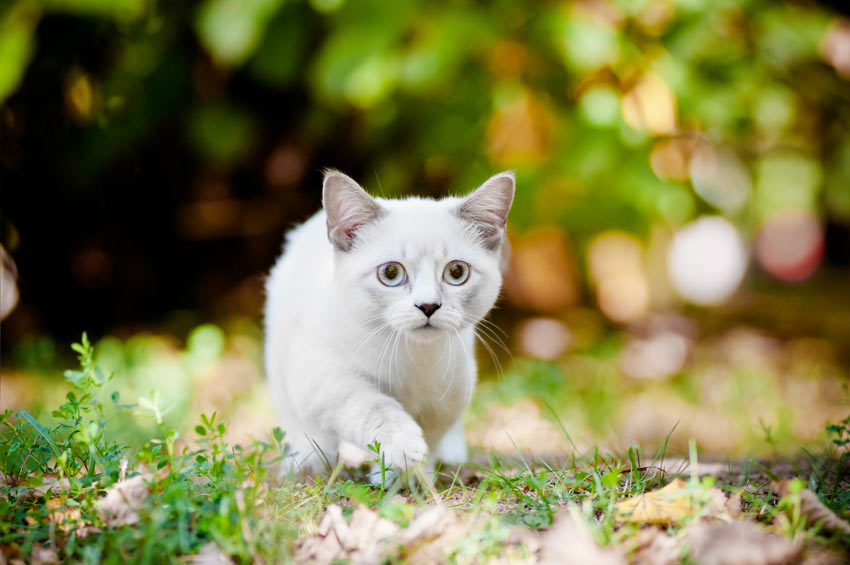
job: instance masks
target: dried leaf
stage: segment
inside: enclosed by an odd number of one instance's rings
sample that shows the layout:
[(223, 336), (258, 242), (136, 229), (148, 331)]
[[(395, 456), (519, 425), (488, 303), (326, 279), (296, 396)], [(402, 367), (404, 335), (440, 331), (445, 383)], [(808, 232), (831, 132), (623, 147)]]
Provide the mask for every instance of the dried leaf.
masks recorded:
[[(820, 524), (821, 529), (828, 530), (841, 533), (846, 535), (850, 535), (850, 524), (843, 520), (830, 509), (821, 502), (816, 493), (805, 487), (800, 493), (801, 501), (801, 514), (806, 517), (806, 522), (811, 525)], [(771, 482), (772, 489), (783, 497), (788, 496), (791, 492), (789, 485), (793, 479), (785, 479)]]
[[(615, 510), (618, 520), (629, 522), (661, 524), (680, 523), (686, 518), (691, 517), (702, 511), (704, 515), (720, 518), (728, 518), (728, 512), (725, 507), (726, 497), (724, 493), (718, 489), (712, 488), (702, 492), (689, 487), (685, 481), (677, 478), (663, 488), (626, 499), (615, 504)], [(708, 500), (703, 500), (704, 495)]]
[(677, 539), (668, 535), (666, 531), (657, 527), (651, 527), (639, 531), (635, 538), (637, 547), (632, 558), (633, 565), (678, 565), (681, 560), (681, 553)]
[(43, 565), (60, 563), (60, 559), (54, 549), (43, 547), (36, 543), (33, 547), (30, 559), (30, 565)]
[[(44, 496), (48, 494), (58, 495), (63, 492), (70, 492), (70, 481), (66, 478), (59, 480), (52, 477), (46, 477), (44, 481), (41, 485), (35, 486), (29, 489), (27, 494), (33, 496)], [(27, 498), (29, 496), (23, 495)]]
[(568, 512), (560, 514), (556, 519), (554, 525), (545, 536), (544, 545), (544, 563), (553, 564), (586, 565), (626, 565), (626, 558), (616, 550), (599, 546), (579, 518)]
[(430, 537), (438, 535), (444, 530), (444, 526), (447, 519), (448, 514), (444, 507), (440, 506), (436, 506), (427, 510), (414, 519), (406, 529), (401, 532), (400, 538), (405, 545)]
[(71, 507), (65, 506), (62, 499), (57, 497), (47, 500), (46, 505), (50, 512), (49, 516), (50, 520), (56, 524), (62, 532), (68, 533), (85, 527), (85, 521), (82, 519), (80, 509), (76, 507)]
[(751, 522), (737, 521), (729, 524), (710, 524), (702, 522), (694, 524), (687, 529), (685, 540), (690, 549), (690, 555), (699, 565), (779, 565), (796, 563), (801, 551), (801, 545), (793, 542), (782, 536), (766, 532)]
[(137, 475), (129, 479), (117, 482), (106, 490), (106, 495), (97, 502), (97, 509), (100, 517), (109, 527), (115, 527), (134, 524), (140, 520), (136, 511), (140, 508), (149, 491), (146, 481), (151, 479), (150, 475)]
[[(487, 521), (479, 519), (462, 520), (443, 506), (428, 507), (417, 515), (406, 528), (402, 528), (364, 506), (357, 507), (349, 523), (344, 519), (341, 508), (332, 504), (327, 509), (320, 522), (315, 534), (304, 539), (296, 549), (295, 561), (300, 563), (325, 564), (340, 560), (361, 564), (378, 563), (400, 558), (413, 565), (427, 565), (445, 560), (447, 555), (456, 544)], [(519, 555), (532, 555), (539, 547), (539, 543), (518, 534), (504, 541), (505, 551), (519, 550)]]
[(348, 559), (353, 562), (362, 563), (379, 563), (387, 552), (387, 546), (381, 542), (399, 532), (399, 527), (391, 521), (381, 517), (375, 512), (363, 506), (356, 508), (350, 523), (346, 522), (338, 505), (331, 504), (319, 524), (317, 534), (306, 539), (296, 554), (296, 561), (312, 563), (329, 563), (336, 559)]
[(188, 556), (181, 560), (199, 565), (233, 565), (233, 561), (223, 552), (219, 546), (211, 541), (203, 546), (197, 554)]
[(402, 531), (396, 539), (399, 545), (403, 545), (404, 561), (413, 565), (429, 565), (433, 563), (444, 561), (446, 552), (457, 542), (466, 536), (477, 524), (473, 521), (462, 522), (455, 514), (448, 511), (443, 507), (433, 507), (418, 515), (406, 529)]
[(729, 514), (734, 519), (739, 519), (742, 514), (742, 490), (740, 489), (730, 494), (725, 504), (725, 507)]

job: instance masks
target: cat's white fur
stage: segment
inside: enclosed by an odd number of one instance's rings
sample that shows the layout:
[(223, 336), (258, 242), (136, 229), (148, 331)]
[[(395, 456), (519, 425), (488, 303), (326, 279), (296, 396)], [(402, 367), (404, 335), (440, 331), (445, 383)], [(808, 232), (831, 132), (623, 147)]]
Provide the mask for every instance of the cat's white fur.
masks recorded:
[[(350, 178), (333, 170), (324, 175), (323, 210), (288, 234), (284, 250), (267, 282), (265, 361), (271, 395), (294, 453), (285, 468), (315, 473), (334, 460), (345, 441), (361, 448), (379, 440), (388, 467), (403, 468), (428, 456), (457, 463), (467, 456), (460, 416), (472, 396), (477, 370), (474, 354), (474, 327), (494, 305), (501, 287), (500, 254), (505, 235), (506, 218), (514, 195), (514, 175), (508, 172), (495, 175), (468, 197), (436, 200), (417, 198), (396, 200), (371, 198)], [(377, 267), (392, 260), (402, 264), (409, 279), (398, 287), (384, 286), (377, 277)], [(446, 265), (457, 259), (470, 264), (470, 278), (460, 286), (449, 285), (442, 277)], [(430, 318), (416, 305), (441, 304)]]

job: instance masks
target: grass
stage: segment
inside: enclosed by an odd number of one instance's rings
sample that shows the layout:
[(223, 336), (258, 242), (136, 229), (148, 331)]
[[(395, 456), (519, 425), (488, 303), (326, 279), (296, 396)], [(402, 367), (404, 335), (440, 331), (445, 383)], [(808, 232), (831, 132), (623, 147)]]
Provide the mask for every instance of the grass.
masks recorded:
[[(58, 408), (38, 419), (25, 410), (0, 414), (0, 547), (5, 558), (37, 561), (49, 558), (82, 563), (153, 563), (178, 561), (200, 553), (225, 557), (237, 562), (288, 562), (304, 554), (310, 543), (326, 543), (321, 526), (335, 504), (352, 529), (358, 524), (358, 508), (364, 507), (404, 532), (429, 508), (445, 508), (452, 520), (425, 542), (380, 545), (381, 559), (394, 562), (413, 561), (424, 543), (443, 561), (468, 562), (494, 558), (538, 559), (541, 551), (528, 535), (541, 539), (565, 514), (580, 522), (596, 545), (615, 547), (625, 555), (634, 556), (644, 524), (631, 522), (617, 507), (624, 499), (660, 490), (678, 473), (684, 473), (690, 505), (687, 515), (664, 522), (664, 536), (684, 540), (690, 525), (701, 521), (709, 510), (713, 488), (741, 495), (743, 514), (791, 540), (816, 540), (831, 547), (847, 547), (848, 536), (822, 532), (823, 522), (807, 520), (802, 494), (806, 486), (841, 518), (850, 513), (850, 497), (846, 488), (850, 418), (827, 427), (832, 440), (829, 454), (804, 458), (805, 466), (776, 472), (749, 464), (731, 464), (723, 477), (698, 475), (696, 445), (691, 442), (689, 467), (670, 469), (662, 464), (667, 455), (667, 440), (649, 458), (633, 445), (621, 455), (605, 453), (596, 448), (558, 464), (526, 457), (518, 448), (513, 455), (479, 453), (475, 464), (440, 469), (433, 481), (421, 472), (405, 479), (383, 465), (379, 444), (371, 446), (381, 480), (370, 480), (367, 470), (334, 467), (326, 478), (277, 479), (276, 468), (288, 449), (279, 428), (245, 446), (227, 441), (228, 424), (215, 413), (203, 414), (191, 433), (182, 435), (167, 423), (167, 408), (155, 393), (126, 405), (114, 389), (115, 377), (96, 366), (93, 346), (85, 336), (74, 347), (81, 369), (65, 372), (72, 389)], [(152, 430), (146, 439), (117, 439), (127, 420), (143, 420), (138, 429)], [(770, 481), (794, 476), (784, 497), (776, 495)]]

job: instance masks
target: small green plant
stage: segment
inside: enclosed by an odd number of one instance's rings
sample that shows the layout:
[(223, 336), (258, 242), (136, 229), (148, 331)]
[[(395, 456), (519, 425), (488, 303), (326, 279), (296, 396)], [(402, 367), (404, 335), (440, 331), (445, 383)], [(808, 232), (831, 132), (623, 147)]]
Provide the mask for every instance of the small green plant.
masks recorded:
[[(651, 460), (634, 444), (622, 456), (606, 454), (595, 448), (582, 455), (560, 425), (575, 452), (559, 467), (516, 450), (515, 457), (491, 453), (487, 464), (444, 467), (435, 484), (418, 464), (405, 482), (388, 466), (378, 441), (367, 447), (374, 456), (370, 473), (326, 461), (328, 474), (310, 479), (294, 476), (275, 481), (269, 470), (288, 453), (282, 430), (275, 429), (267, 440), (244, 446), (229, 443), (227, 424), (218, 413), (202, 414), (194, 427), (176, 429), (167, 415), (174, 399), (154, 392), (130, 404), (123, 404), (113, 389), (123, 371), (114, 376), (97, 368), (92, 345), (86, 335), (74, 346), (81, 368), (64, 374), (73, 389), (49, 416), (22, 411), (0, 413), (0, 547), (9, 558), (30, 561), (47, 556), (74, 563), (177, 562), (199, 553), (239, 563), (291, 561), (295, 539), (333, 544), (335, 538), (319, 539), (327, 530), (327, 506), (337, 504), (350, 529), (367, 528), (354, 517), (361, 505), (400, 528), (417, 528), (415, 521), (427, 513), (426, 506), (440, 506), (456, 515), (445, 523), (465, 528), (463, 537), (435, 544), (439, 555), (456, 562), (523, 557), (522, 549), (511, 545), (517, 530), (536, 530), (542, 537), (565, 511), (585, 527), (594, 544), (620, 550), (633, 546), (644, 523), (620, 509), (624, 500), (651, 497), (679, 476), (688, 482), (675, 496), (687, 501), (687, 508), (666, 522), (664, 535), (678, 539), (685, 529), (713, 515), (721, 477), (698, 476), (696, 443), (690, 441), (690, 478), (684, 462), (676, 469), (662, 465), (672, 430)], [(741, 492), (744, 512), (757, 520), (776, 523), (788, 537), (811, 540), (819, 531), (806, 525), (802, 495), (806, 483), (798, 479), (778, 502), (763, 483), (754, 485), (747, 470), (739, 480), (753, 488)], [(849, 499), (824, 468), (823, 474), (809, 476), (809, 486), (843, 518)], [(848, 453), (850, 417), (828, 428), (837, 459), (836, 480)], [(125, 514), (104, 512), (104, 501), (129, 484), (139, 488), (135, 502), (120, 508)], [(116, 439), (115, 426), (145, 418), (143, 441)], [(422, 540), (409, 547), (391, 545), (380, 549), (388, 562), (403, 562)], [(754, 462), (771, 479), (780, 480), (770, 469)], [(386, 541), (405, 539), (404, 531)]]
[(812, 488), (821, 498), (824, 502), (840, 515), (846, 515), (850, 508), (850, 491), (840, 486), (847, 481), (847, 464), (850, 459), (850, 415), (837, 423), (826, 426), (826, 431), (830, 441), (831, 454), (833, 461), (822, 465), (821, 472), (812, 477)]
[(381, 445), (379, 441), (375, 440), (372, 444), (368, 445), (368, 448), (375, 456), (373, 463), (378, 466), (378, 470), (373, 472), (380, 474), (380, 481), (378, 484), (380, 491), (380, 495), (383, 499), (387, 483), (387, 473), (389, 470), (386, 465), (385, 461), (385, 457), (381, 449)]
[(826, 431), (830, 435), (831, 442), (842, 454), (842, 456), (846, 455), (850, 449), (847, 445), (850, 445), (850, 415), (836, 424), (831, 424), (826, 427)]
[(796, 478), (788, 482), (788, 494), (780, 499), (776, 505), (776, 520), (785, 536), (792, 539), (799, 537), (805, 534), (806, 528), (806, 521), (802, 511), (802, 499), (801, 494), (806, 485), (804, 480)]
[[(288, 453), (281, 429), (275, 429), (268, 442), (256, 440), (247, 448), (229, 444), (225, 438), (228, 426), (215, 415), (202, 415), (195, 442), (181, 442), (180, 433), (163, 425), (164, 410), (157, 395), (133, 405), (120, 405), (117, 391), (109, 395), (116, 410), (138, 409), (137, 414), (153, 416), (159, 433), (137, 448), (108, 439), (110, 419), (102, 401), (106, 385), (114, 379), (95, 366), (92, 345), (84, 333), (80, 342), (72, 346), (77, 353), (81, 369), (64, 373), (73, 388), (62, 405), (50, 413), (55, 421), (49, 424), (24, 410), (0, 414), (0, 466), (4, 480), (0, 489), (0, 543), (11, 556), (31, 560), (35, 550), (52, 552), (56, 559), (89, 562), (161, 562), (192, 554), (211, 543), (223, 554), (242, 561), (261, 560), (263, 551), (275, 546), (261, 543), (268, 529), (262, 520), (262, 503), (267, 494), (265, 479), (269, 468)], [(122, 506), (123, 518), (116, 518), (105, 511), (106, 496), (135, 476), (142, 488), (138, 501)]]

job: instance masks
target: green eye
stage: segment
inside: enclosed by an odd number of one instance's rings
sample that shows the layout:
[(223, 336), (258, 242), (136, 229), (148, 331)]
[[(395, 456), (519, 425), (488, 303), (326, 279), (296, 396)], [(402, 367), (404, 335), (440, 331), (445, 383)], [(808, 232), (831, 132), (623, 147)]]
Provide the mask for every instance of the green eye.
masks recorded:
[(469, 265), (463, 261), (456, 260), (447, 264), (444, 270), (443, 279), (448, 283), (452, 285), (462, 285), (468, 280), (470, 269)]
[(379, 266), (377, 270), (377, 276), (380, 282), (386, 286), (393, 287), (403, 284), (407, 279), (405, 269), (399, 262), (388, 262)]

